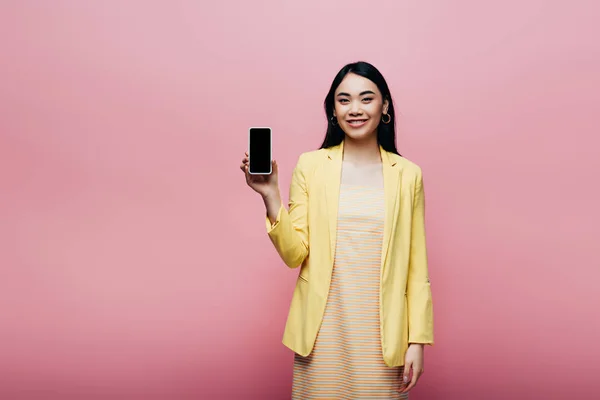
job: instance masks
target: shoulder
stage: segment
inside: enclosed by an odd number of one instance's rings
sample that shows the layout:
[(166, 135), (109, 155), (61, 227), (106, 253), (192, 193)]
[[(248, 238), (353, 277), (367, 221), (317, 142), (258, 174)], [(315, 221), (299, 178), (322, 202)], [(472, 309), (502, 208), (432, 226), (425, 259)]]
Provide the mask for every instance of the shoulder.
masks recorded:
[(297, 160), (297, 164), (296, 168), (306, 171), (313, 169), (327, 159), (327, 149), (319, 149), (301, 153)]
[(401, 167), (403, 175), (410, 179), (413, 179), (418, 182), (422, 180), (422, 174), (423, 176), (422, 168), (415, 162), (405, 157), (392, 153), (388, 153), (391, 160), (396, 163)]

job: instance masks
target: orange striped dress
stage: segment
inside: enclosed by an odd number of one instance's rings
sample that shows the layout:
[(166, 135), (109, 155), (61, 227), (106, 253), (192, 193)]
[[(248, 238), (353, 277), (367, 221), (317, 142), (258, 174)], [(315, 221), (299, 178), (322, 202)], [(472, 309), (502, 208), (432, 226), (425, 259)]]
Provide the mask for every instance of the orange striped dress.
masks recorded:
[(312, 352), (308, 357), (294, 356), (292, 400), (317, 399), (408, 399), (408, 394), (400, 394), (403, 367), (390, 368), (384, 363), (381, 346), (379, 304), (380, 271), (384, 216), (384, 201), (383, 180), (380, 164), (359, 167), (344, 161), (339, 203), (336, 248), (331, 285), (324, 317)]

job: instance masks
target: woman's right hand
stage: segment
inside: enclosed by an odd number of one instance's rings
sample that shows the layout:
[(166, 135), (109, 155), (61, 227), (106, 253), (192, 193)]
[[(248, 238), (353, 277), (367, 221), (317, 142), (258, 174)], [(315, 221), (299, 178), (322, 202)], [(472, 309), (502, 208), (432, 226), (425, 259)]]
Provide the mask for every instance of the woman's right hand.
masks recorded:
[(247, 151), (239, 168), (244, 172), (247, 184), (250, 187), (264, 198), (275, 196), (278, 196), (279, 192), (278, 181), (278, 170), (276, 161), (272, 161), (272, 173), (268, 175), (253, 175), (249, 173), (248, 167), (249, 160)]

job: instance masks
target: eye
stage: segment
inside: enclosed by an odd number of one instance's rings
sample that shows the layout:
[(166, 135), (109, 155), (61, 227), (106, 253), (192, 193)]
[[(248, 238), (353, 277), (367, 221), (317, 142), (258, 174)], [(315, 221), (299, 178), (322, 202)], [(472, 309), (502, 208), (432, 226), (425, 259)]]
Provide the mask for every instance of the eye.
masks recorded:
[(374, 99), (371, 98), (364, 98), (363, 101), (365, 101), (369, 102)]
[(339, 102), (341, 103), (343, 103), (349, 100), (346, 99), (340, 99)]

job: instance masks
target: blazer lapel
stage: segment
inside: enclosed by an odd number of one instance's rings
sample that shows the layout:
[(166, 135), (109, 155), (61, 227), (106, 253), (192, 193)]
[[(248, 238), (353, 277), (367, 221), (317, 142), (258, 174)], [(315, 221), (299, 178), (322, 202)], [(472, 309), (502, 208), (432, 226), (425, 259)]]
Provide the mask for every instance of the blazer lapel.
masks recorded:
[(398, 213), (400, 186), (400, 169), (394, 159), (382, 148), (380, 148), (383, 167), (385, 202), (384, 232), (383, 239), (381, 265), (383, 270), (389, 250), (392, 232), (395, 232)]
[(342, 166), (343, 146), (343, 142), (338, 146), (336, 146), (329, 149), (327, 163), (324, 173), (325, 173), (325, 186), (327, 209), (327, 216), (329, 223), (330, 251), (332, 264), (334, 259), (335, 253), (338, 213), (339, 195), (340, 189)]

